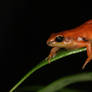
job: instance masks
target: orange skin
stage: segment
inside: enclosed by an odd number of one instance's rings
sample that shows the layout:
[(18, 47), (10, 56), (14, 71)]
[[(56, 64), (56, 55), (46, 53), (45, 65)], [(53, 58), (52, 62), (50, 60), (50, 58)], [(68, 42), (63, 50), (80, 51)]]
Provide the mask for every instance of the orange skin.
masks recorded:
[[(75, 28), (70, 30), (66, 30), (62, 32), (54, 33), (51, 35), (47, 41), (47, 45), (53, 47), (51, 50), (49, 55), (48, 58), (49, 63), (50, 63), (50, 59), (55, 56), (56, 53), (60, 48), (73, 49), (85, 47), (87, 48), (87, 55), (88, 57), (85, 62), (83, 66), (82, 67), (83, 70), (89, 61), (90, 62), (91, 59), (92, 61), (92, 20), (88, 20), (88, 21), (78, 27)], [(60, 37), (60, 38), (60, 39), (56, 40), (56, 37)], [(61, 38), (62, 37), (64, 38), (61, 39)]]

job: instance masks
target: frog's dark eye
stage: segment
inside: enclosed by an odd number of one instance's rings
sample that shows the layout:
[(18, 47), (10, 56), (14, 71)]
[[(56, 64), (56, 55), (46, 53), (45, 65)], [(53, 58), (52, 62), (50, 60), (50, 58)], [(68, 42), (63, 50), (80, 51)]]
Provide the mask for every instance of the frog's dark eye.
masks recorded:
[(64, 37), (62, 36), (57, 36), (55, 40), (57, 42), (62, 42), (64, 39)]

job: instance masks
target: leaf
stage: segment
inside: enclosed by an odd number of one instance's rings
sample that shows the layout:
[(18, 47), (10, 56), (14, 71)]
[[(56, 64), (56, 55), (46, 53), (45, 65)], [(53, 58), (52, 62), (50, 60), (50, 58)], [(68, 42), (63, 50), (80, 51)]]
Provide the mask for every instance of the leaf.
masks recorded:
[(86, 73), (78, 74), (66, 77), (60, 79), (55, 81), (44, 88), (38, 91), (39, 92), (56, 92), (61, 89), (67, 86), (68, 85), (72, 84), (73, 83), (87, 81), (92, 81), (92, 72), (88, 72), (90, 73)]
[(40, 85), (35, 85), (29, 86), (31, 85), (28, 86), (27, 84), (26, 86), (18, 88), (17, 90), (16, 88), (16, 92), (36, 92), (40, 89), (44, 88), (44, 86)]
[(77, 89), (73, 89), (66, 88), (62, 89), (58, 92), (83, 92), (85, 91), (81, 91)]
[[(23, 78), (21, 78), (19, 82), (15, 84), (11, 90), (8, 92), (12, 92), (21, 84), (31, 75), (37, 70), (48, 64), (48, 62), (47, 58), (43, 60), (41, 61), (43, 62), (41, 62), (33, 68), (26, 74), (25, 74)], [(59, 51), (55, 57), (51, 59), (51, 62), (55, 61), (66, 56), (77, 53), (84, 51), (86, 51), (86, 48), (82, 48), (80, 49), (70, 50), (64, 51), (66, 50)]]
[[(37, 85), (29, 86), (31, 85), (27, 86), (29, 85), (22, 87), (21, 87), (16, 90), (16, 92), (36, 92), (41, 89), (45, 87), (46, 86)], [(76, 89), (63, 88), (62, 90), (59, 90), (59, 92), (81, 92), (80, 90)], [(81, 91), (83, 92), (85, 91)]]

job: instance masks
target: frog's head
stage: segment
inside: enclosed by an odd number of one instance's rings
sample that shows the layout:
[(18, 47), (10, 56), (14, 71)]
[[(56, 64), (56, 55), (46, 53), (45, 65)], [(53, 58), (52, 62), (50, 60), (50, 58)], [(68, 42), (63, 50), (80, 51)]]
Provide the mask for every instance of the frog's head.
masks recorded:
[(73, 39), (69, 37), (66, 37), (64, 34), (60, 33), (53, 33), (49, 38), (47, 41), (47, 45), (53, 47), (67, 48), (71, 47), (73, 44)]

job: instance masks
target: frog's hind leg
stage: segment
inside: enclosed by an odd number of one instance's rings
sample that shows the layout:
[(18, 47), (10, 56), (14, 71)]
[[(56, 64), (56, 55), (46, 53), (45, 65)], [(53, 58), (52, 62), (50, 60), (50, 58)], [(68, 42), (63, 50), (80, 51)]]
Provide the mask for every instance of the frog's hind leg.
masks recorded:
[(92, 55), (90, 55), (86, 60), (82, 67), (83, 70), (87, 64), (92, 60)]
[(82, 67), (83, 70), (87, 64), (92, 60), (92, 46), (91, 42), (88, 42), (86, 46), (87, 48), (87, 55), (88, 57)]

